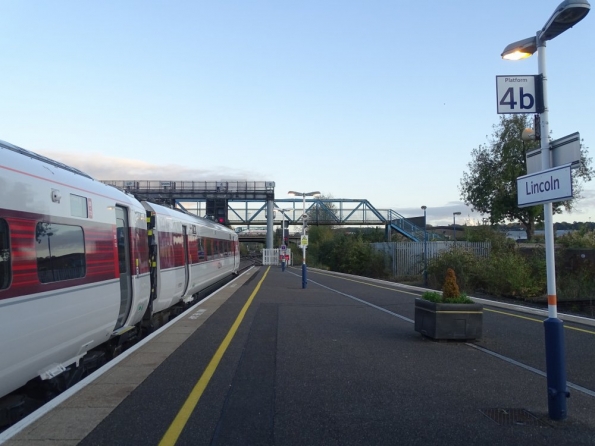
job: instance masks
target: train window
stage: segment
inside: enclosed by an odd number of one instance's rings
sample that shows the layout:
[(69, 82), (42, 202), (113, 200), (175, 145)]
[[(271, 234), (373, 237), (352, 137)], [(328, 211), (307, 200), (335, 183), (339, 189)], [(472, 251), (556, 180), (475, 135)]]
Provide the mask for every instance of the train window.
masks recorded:
[(70, 194), (71, 214), (72, 216), (77, 217), (88, 218), (88, 211), (87, 198), (78, 195)]
[(207, 256), (207, 260), (212, 258), (213, 252), (212, 245), (212, 241), (210, 238), (206, 238), (205, 240), (205, 244)]
[(204, 240), (201, 236), (197, 238), (198, 246), (198, 258), (199, 262), (205, 261), (206, 260), (206, 256), (204, 244)]
[(8, 224), (4, 219), (0, 219), (0, 289), (7, 289), (11, 281), (11, 271), (10, 252), (9, 237)]
[(63, 225), (59, 224), (40, 222), (36, 228), (36, 249), (37, 257), (38, 275), (40, 282), (45, 283), (80, 278), (85, 276), (86, 272), (84, 237), (82, 228), (78, 226)]

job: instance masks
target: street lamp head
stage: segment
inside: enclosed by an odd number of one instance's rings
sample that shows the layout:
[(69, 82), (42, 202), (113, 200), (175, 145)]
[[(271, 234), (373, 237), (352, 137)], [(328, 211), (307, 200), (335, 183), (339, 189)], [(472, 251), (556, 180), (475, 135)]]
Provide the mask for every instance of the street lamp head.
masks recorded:
[(453, 212), (453, 215), (461, 215), (461, 212)]
[(310, 192), (306, 193), (294, 191), (288, 191), (288, 193), (287, 194), (291, 196), (314, 196), (316, 197), (321, 195), (321, 192), (317, 191)]
[(556, 9), (539, 34), (540, 40), (544, 41), (551, 40), (572, 27), (582, 20), (590, 11), (590, 3), (586, 0), (564, 0)]
[(521, 138), (524, 141), (535, 141), (535, 132), (533, 129), (529, 128), (526, 128), (522, 131)]
[(534, 54), (537, 50), (537, 41), (536, 37), (531, 37), (510, 44), (506, 46), (501, 56), (504, 60), (520, 60), (529, 57)]

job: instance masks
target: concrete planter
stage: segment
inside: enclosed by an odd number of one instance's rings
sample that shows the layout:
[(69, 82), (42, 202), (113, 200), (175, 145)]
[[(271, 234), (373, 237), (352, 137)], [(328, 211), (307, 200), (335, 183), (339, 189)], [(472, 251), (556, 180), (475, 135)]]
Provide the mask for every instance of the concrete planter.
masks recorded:
[(415, 298), (415, 331), (434, 339), (439, 340), (470, 340), (480, 338), (482, 334), (483, 306), (480, 304), (457, 304), (435, 303), (419, 298)]

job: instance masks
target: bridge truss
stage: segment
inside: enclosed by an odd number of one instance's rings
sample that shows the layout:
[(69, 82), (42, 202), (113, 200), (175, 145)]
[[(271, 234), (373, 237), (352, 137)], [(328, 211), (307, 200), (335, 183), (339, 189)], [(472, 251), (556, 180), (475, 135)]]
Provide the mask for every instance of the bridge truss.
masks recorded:
[[(103, 182), (125, 191), (142, 200), (147, 200), (182, 209), (202, 217), (207, 217), (207, 200), (218, 200), (227, 203), (227, 223), (231, 226), (244, 226), (267, 225), (267, 209), (274, 208), (275, 215), (274, 219), (279, 225), (284, 217), (290, 225), (302, 225), (304, 211), (302, 198), (274, 199), (275, 183), (270, 181), (258, 182), (231, 182), (223, 181), (215, 182), (181, 181), (116, 180)], [(307, 198), (305, 210), (309, 225), (356, 226), (384, 226), (388, 237), (391, 229), (400, 233), (414, 241), (424, 241), (423, 217), (408, 219), (392, 209), (378, 209), (365, 199)], [(439, 238), (440, 236), (428, 233), (428, 237)]]
[[(313, 226), (327, 225), (332, 226), (384, 226), (386, 230), (391, 229), (400, 233), (414, 241), (424, 241), (424, 229), (414, 223), (419, 223), (419, 219), (413, 222), (391, 209), (376, 209), (367, 199), (343, 199), (307, 198), (305, 209), (308, 220), (308, 225)], [(260, 201), (233, 201), (229, 200), (227, 216), (229, 225), (236, 226), (258, 226), (267, 224), (267, 203)], [(302, 225), (303, 207), (302, 197), (293, 199), (274, 199), (274, 206), (275, 214), (274, 219), (279, 225), (284, 218), (288, 225)], [(176, 200), (176, 206), (200, 216), (205, 216), (206, 209), (202, 201), (189, 202), (185, 200)], [(428, 233), (428, 237), (440, 237), (436, 235)]]

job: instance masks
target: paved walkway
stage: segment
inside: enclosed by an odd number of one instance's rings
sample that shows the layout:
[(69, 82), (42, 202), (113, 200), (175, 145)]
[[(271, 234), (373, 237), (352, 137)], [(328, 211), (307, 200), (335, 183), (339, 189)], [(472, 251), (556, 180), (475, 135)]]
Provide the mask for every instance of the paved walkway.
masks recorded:
[[(568, 403), (569, 417), (562, 423), (548, 420), (545, 378), (528, 369), (486, 353), (475, 347), (495, 347), (507, 339), (497, 313), (485, 315), (484, 339), (477, 343), (432, 342), (412, 330), (414, 291), (309, 271), (308, 289), (302, 289), (299, 267), (283, 272), (276, 268), (263, 267), (250, 273), (183, 317), (178, 323), (123, 360), (111, 370), (6, 443), (11, 446), (28, 444), (53, 445), (146, 445), (160, 444), (202, 445), (595, 445), (595, 397), (574, 390)], [(510, 354), (526, 355), (527, 362), (540, 361), (539, 349), (528, 346), (526, 339), (516, 339), (521, 347), (510, 346)], [(523, 324), (523, 318), (511, 318), (506, 333), (514, 330), (513, 324)]]

